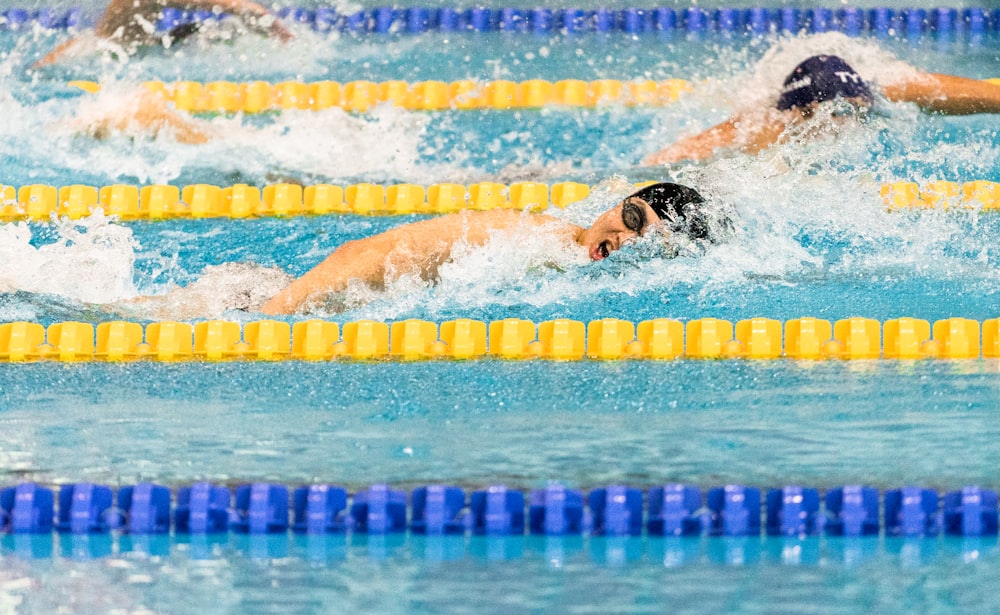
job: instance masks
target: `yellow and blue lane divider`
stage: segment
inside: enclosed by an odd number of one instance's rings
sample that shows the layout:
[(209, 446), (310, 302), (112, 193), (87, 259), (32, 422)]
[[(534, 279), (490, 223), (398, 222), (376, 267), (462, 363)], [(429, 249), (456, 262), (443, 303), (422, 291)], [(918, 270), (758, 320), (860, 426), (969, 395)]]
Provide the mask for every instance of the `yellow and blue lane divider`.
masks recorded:
[[(48, 221), (54, 216), (81, 219), (99, 210), (124, 220), (156, 220), (186, 218), (243, 218), (338, 214), (379, 215), (443, 214), (465, 209), (482, 210), (509, 208), (539, 211), (551, 207), (565, 207), (590, 195), (591, 186), (575, 182), (544, 183), (536, 182), (518, 182), (507, 185), (494, 182), (480, 182), (468, 185), (445, 183), (427, 185), (405, 184), (384, 185), (364, 183), (345, 186), (320, 184), (306, 186), (284, 183), (267, 185), (263, 188), (242, 184), (223, 187), (209, 184), (136, 186), (115, 184), (100, 187), (78, 184), (59, 186), (37, 184), (20, 186), (0, 185), (0, 222), (21, 220)], [(930, 209), (990, 212), (1000, 210), (1000, 183), (986, 180), (959, 182), (936, 180), (921, 185), (914, 182), (895, 182), (881, 186), (881, 194), (888, 209)]]
[(719, 359), (871, 360), (876, 359), (1000, 359), (1000, 318), (981, 321), (958, 317), (934, 321), (905, 317), (884, 321), (860, 317), (831, 321), (809, 317), (782, 321), (766, 318), (751, 318), (735, 322), (713, 318), (699, 318), (684, 322), (666, 317), (638, 322), (609, 318), (585, 322), (569, 319), (555, 319), (542, 322), (511, 318), (488, 322), (463, 318), (438, 323), (416, 319), (388, 322), (366, 320), (338, 323), (317, 319), (294, 322), (263, 320), (245, 323), (217, 320), (192, 323), (167, 321), (145, 324), (123, 321), (97, 323), (59, 322), (48, 325), (25, 321), (0, 323), (0, 363), (118, 361), (150, 360), (159, 362), (244, 360), (277, 361), (282, 360), (327, 361), (339, 359), (368, 361), (473, 360), (488, 359), (511, 360), (541, 359), (561, 361), (644, 359), (648, 360)]

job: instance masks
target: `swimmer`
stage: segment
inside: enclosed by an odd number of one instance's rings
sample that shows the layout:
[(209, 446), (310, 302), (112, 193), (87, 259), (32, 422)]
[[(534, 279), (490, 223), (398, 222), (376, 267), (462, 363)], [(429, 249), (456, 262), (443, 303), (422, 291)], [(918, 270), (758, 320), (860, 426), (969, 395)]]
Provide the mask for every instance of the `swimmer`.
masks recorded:
[(178, 143), (191, 144), (202, 144), (214, 139), (215, 135), (209, 123), (198, 121), (175, 110), (161, 94), (142, 88), (125, 94), (118, 99), (110, 102), (106, 99), (91, 100), (81, 104), (74, 119), (58, 122), (58, 125), (67, 126), (75, 132), (86, 134), (97, 139), (105, 139), (114, 134), (155, 139), (168, 136)]
[[(121, 46), (126, 53), (134, 53), (139, 47), (153, 45), (167, 46), (192, 34), (198, 29), (198, 24), (183, 24), (166, 33), (156, 31), (156, 25), (163, 9), (199, 10), (220, 11), (240, 18), (249, 29), (286, 41), (293, 38), (291, 32), (266, 8), (249, 0), (111, 0), (94, 28), (94, 34), (100, 40), (108, 41)], [(46, 66), (80, 53), (87, 46), (85, 37), (76, 37), (65, 42), (34, 64), (34, 68)]]
[(374, 288), (381, 288), (389, 281), (406, 274), (417, 274), (426, 280), (435, 280), (440, 267), (450, 259), (455, 245), (483, 246), (496, 232), (511, 231), (544, 232), (571, 247), (585, 248), (590, 259), (596, 261), (602, 260), (634, 239), (655, 233), (674, 249), (685, 243), (719, 243), (728, 224), (722, 216), (713, 216), (701, 195), (693, 189), (673, 183), (656, 183), (635, 192), (598, 217), (590, 227), (584, 228), (552, 216), (501, 209), (485, 211), (464, 211), (403, 225), (374, 236), (345, 243), (332, 252), (325, 260), (275, 294), (259, 310), (269, 315), (297, 313), (325, 303), (330, 295), (346, 289), (350, 280), (359, 280)]
[[(754, 154), (788, 139), (794, 129), (813, 117), (825, 117), (835, 121), (830, 126), (836, 126), (845, 121), (863, 121), (875, 102), (874, 88), (840, 57), (829, 55), (818, 55), (801, 62), (787, 77), (773, 108), (738, 111), (724, 122), (697, 134), (686, 137), (644, 159), (644, 165), (662, 165), (688, 160), (704, 160), (721, 151), (734, 150)], [(1000, 113), (1000, 86), (984, 81), (934, 73), (918, 72), (899, 80), (879, 86), (881, 93), (888, 101), (916, 103), (923, 110), (936, 114), (961, 115), (984, 113)]]

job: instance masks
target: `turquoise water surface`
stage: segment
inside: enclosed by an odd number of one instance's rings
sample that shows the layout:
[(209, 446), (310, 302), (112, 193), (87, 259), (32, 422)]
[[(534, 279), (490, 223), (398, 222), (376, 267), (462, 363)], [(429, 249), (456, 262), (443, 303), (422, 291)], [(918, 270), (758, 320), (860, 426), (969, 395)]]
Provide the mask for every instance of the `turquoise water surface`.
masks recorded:
[[(887, 102), (872, 121), (821, 143), (792, 142), (755, 157), (738, 155), (662, 169), (639, 168), (642, 158), (678, 136), (716, 123), (743, 102), (765, 98), (799, 59), (818, 52), (840, 53), (877, 81), (911, 66), (977, 78), (1000, 77), (997, 37), (850, 38), (834, 33), (798, 37), (454, 34), (354, 38), (302, 32), (287, 46), (250, 36), (226, 42), (204, 39), (130, 58), (95, 52), (60, 66), (30, 71), (29, 63), (67, 35), (48, 31), (0, 32), (0, 156), (5, 184), (213, 183), (372, 182), (582, 181), (595, 186), (592, 197), (555, 214), (585, 225), (638, 181), (665, 177), (689, 183), (734, 213), (734, 237), (702, 254), (665, 259), (640, 242), (597, 264), (581, 263), (528, 236), (470, 251), (443, 268), (436, 285), (406, 278), (378, 293), (356, 288), (314, 315), (334, 321), (521, 317), (529, 319), (770, 318), (997, 318), (1000, 295), (996, 214), (977, 212), (885, 212), (880, 185), (895, 181), (1000, 179), (1000, 139), (995, 116), (940, 118)], [(620, 483), (644, 489), (675, 482), (706, 488), (736, 483), (759, 487), (869, 485), (883, 491), (911, 484), (947, 492), (969, 485), (998, 488), (1000, 368), (994, 360), (833, 362), (743, 361), (359, 363), (11, 364), (0, 366), (0, 487), (32, 480), (49, 486), (88, 481), (119, 487), (147, 480), (176, 489), (204, 479), (231, 486), (252, 482), (339, 484), (353, 493), (382, 482), (404, 490), (427, 484), (453, 484), (471, 491), (499, 483), (529, 492), (555, 481), (582, 491)], [(995, 538), (715, 538), (363, 535), (145, 536), (116, 534), (0, 536), (0, 613), (537, 613), (804, 613), (991, 613), (1000, 609), (992, 588), (999, 555)], [(0, 226), (0, 321), (102, 321), (122, 317), (121, 300), (201, 283), (207, 295), (244, 291), (260, 283), (259, 265), (301, 275), (342, 242), (370, 235), (419, 217), (335, 216), (281, 220), (203, 220), (123, 223), (96, 215), (83, 221)], [(694, 91), (670, 107), (421, 113), (380, 106), (362, 117), (336, 110), (200, 119), (219, 138), (198, 147), (140, 135), (94, 140), (73, 124), (93, 106), (113, 107), (144, 80), (465, 80), (688, 78)], [(182, 318), (257, 321), (263, 315), (222, 308)], [(106, 90), (96, 98), (65, 85), (69, 79), (99, 79)], [(213, 267), (253, 263), (224, 289)], [(170, 313), (131, 311), (127, 318), (146, 323), (171, 318)]]

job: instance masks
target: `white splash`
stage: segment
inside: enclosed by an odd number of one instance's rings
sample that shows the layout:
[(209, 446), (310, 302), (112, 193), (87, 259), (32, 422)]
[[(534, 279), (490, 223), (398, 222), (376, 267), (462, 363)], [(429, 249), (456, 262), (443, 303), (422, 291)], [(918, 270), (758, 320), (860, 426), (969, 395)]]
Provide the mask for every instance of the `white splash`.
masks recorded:
[(138, 247), (129, 228), (115, 224), (98, 212), (88, 218), (76, 221), (63, 220), (55, 222), (53, 229), (54, 241), (32, 245), (32, 230), (27, 223), (0, 224), (0, 291), (22, 290), (35, 293), (56, 294), (88, 303), (101, 303), (133, 297), (137, 294), (133, 283), (135, 251)]
[(113, 310), (130, 316), (151, 319), (184, 319), (217, 318), (227, 315), (238, 319), (239, 315), (232, 312), (254, 312), (267, 300), (286, 286), (293, 277), (275, 267), (266, 267), (250, 263), (226, 263), (221, 265), (207, 267), (197, 280), (183, 287), (173, 286), (166, 293), (146, 296), (108, 306)]

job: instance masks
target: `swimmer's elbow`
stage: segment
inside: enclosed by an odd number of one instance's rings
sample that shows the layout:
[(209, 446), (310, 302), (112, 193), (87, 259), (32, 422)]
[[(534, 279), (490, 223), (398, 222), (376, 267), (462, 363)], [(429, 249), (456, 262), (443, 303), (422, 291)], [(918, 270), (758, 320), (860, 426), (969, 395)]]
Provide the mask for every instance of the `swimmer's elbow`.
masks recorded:
[(260, 312), (270, 316), (294, 314), (297, 310), (298, 306), (287, 293), (283, 291), (270, 299), (261, 306)]
[(276, 306), (272, 306), (270, 302), (263, 305), (259, 311), (263, 314), (269, 316), (287, 315), (289, 313), (278, 309)]

